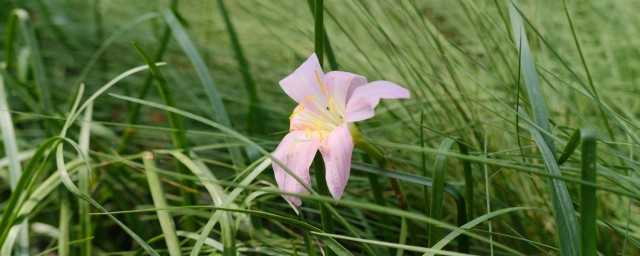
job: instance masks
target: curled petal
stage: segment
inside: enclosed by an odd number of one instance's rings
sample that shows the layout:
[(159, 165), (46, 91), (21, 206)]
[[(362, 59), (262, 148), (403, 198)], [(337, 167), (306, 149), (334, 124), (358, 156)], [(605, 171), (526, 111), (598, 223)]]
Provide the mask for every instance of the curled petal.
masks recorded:
[(354, 143), (347, 127), (347, 123), (343, 123), (333, 131), (324, 139), (322, 141), (319, 149), (323, 157), (326, 170), (326, 180), (328, 188), (332, 196), (337, 199), (340, 199), (342, 195), (350, 174), (351, 159), (354, 146)]
[(359, 87), (354, 90), (352, 95), (347, 104), (346, 111), (346, 122), (354, 122), (364, 120), (374, 116), (374, 109), (378, 104), (381, 99), (407, 99), (411, 96), (408, 90), (394, 83), (386, 81), (376, 81)]
[(324, 74), (322, 70), (317, 57), (314, 53), (294, 72), (279, 82), (286, 94), (299, 103), (305, 99), (313, 96), (317, 97), (325, 95), (325, 90), (322, 84), (324, 78)]
[(327, 73), (325, 77), (325, 85), (327, 90), (332, 97), (336, 108), (344, 110), (346, 108), (346, 104), (351, 96), (354, 90), (360, 86), (367, 84), (367, 80), (365, 77), (351, 73), (339, 71), (332, 71)]
[[(294, 173), (308, 185), (310, 184), (309, 168), (318, 149), (320, 143), (319, 139), (312, 140), (306, 139), (304, 131), (292, 131), (285, 136), (277, 148), (273, 153), (273, 156), (289, 168)], [(277, 183), (281, 191), (286, 192), (302, 194), (310, 193), (291, 175), (284, 170), (281, 166), (274, 162), (272, 165)], [(296, 196), (283, 195), (284, 198), (298, 206), (301, 205), (301, 200)]]

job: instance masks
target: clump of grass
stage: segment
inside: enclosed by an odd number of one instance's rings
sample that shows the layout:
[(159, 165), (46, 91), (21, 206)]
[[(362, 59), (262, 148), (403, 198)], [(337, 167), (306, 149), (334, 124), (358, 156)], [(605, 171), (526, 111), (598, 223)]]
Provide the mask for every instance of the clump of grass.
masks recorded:
[[(316, 34), (314, 15), (304, 1), (187, 2), (32, 0), (4, 2), (1, 9), (0, 112), (3, 145), (0, 150), (0, 245), (3, 253), (24, 255), (54, 252), (72, 255), (114, 253), (172, 255), (185, 254), (318, 255), (322, 253), (422, 255), (467, 252), (471, 254), (628, 254), (640, 254), (640, 236), (638, 222), (640, 125), (637, 80), (639, 34), (627, 25), (639, 23), (633, 2), (519, 1), (324, 1), (322, 31)], [(367, 76), (371, 80), (389, 80), (411, 89), (410, 101), (382, 102), (374, 118), (360, 124), (362, 134), (383, 150), (390, 161), (387, 168), (376, 168), (362, 151), (354, 151), (352, 175), (342, 201), (315, 192), (303, 197), (305, 204), (297, 209), (285, 202), (275, 184), (268, 156), (288, 129), (288, 117), (295, 105), (281, 90), (277, 82), (295, 69), (313, 51), (318, 41), (325, 44), (325, 71), (334, 68)], [(399, 189), (407, 199), (402, 209), (392, 194)], [(332, 216), (334, 231), (323, 225), (321, 215)], [(149, 90), (154, 81), (160, 90)], [(398, 180), (394, 187), (388, 178)]]

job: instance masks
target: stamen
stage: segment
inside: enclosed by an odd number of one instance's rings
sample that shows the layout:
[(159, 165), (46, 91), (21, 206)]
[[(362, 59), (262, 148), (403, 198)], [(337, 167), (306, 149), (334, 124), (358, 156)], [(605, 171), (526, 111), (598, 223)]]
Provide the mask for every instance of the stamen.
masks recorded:
[(290, 116), (289, 119), (292, 119), (295, 115), (299, 114), (304, 110), (304, 106), (303, 104), (307, 101), (312, 100), (310, 101), (314, 101), (316, 100), (315, 96), (311, 96), (302, 100), (298, 105), (298, 106)]
[(321, 88), (323, 93), (326, 95), (329, 95), (327, 91), (323, 85), (319, 77), (318, 71), (314, 70), (316, 77), (317, 81)]
[(304, 110), (304, 106), (298, 106), (290, 116), (289, 119), (293, 119), (291, 118), (295, 117), (295, 115), (299, 114)]
[(329, 95), (329, 99), (328, 97), (330, 108), (331, 114), (335, 114), (334, 110), (334, 106), (333, 102), (332, 97), (333, 96)]
[(322, 133), (321, 129), (322, 121), (323, 116), (321, 114), (320, 117), (316, 124), (317, 124), (317, 128), (318, 126), (317, 130), (320, 136), (321, 139), (322, 137)]

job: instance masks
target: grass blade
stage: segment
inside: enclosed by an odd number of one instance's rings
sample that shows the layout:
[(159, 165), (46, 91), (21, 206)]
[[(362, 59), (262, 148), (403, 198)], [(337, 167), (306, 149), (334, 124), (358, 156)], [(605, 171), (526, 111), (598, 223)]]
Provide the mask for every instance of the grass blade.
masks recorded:
[[(167, 23), (171, 29), (176, 40), (183, 49), (185, 53), (193, 65), (207, 93), (209, 100), (217, 114), (211, 117), (216, 120), (225, 127), (232, 127), (230, 120), (217, 87), (204, 61), (186, 32), (184, 28), (180, 23), (173, 12), (166, 10), (163, 13)], [(240, 150), (236, 147), (229, 147), (232, 163), (240, 168), (244, 166), (244, 161)]]
[(582, 134), (580, 129), (576, 129), (573, 133), (557, 162), (559, 166), (560, 165), (568, 160), (580, 143), (581, 138), (581, 134)]
[[(556, 227), (560, 244), (560, 251), (562, 255), (578, 255), (580, 251), (580, 243), (578, 239), (579, 233), (579, 225), (574, 211), (572, 202), (566, 185), (564, 181), (550, 178), (549, 183)], [(539, 130), (531, 123), (527, 114), (520, 108), (518, 108), (520, 115), (524, 118), (528, 125), (531, 133), (535, 140), (544, 160), (546, 167), (551, 174), (562, 176), (562, 174), (554, 156), (553, 152), (548, 146)]]
[[(7, 158), (9, 161), (9, 183), (13, 194), (18, 194), (23, 192), (19, 190), (16, 190), (16, 186), (22, 174), (22, 167), (19, 159), (19, 152), (14, 129), (14, 125), (7, 100), (6, 90), (5, 89), (3, 76), (0, 74), (0, 131), (2, 135), (2, 139)], [(19, 255), (28, 255), (29, 243), (28, 223), (26, 217), (20, 229), (18, 241), (18, 250), (15, 252)]]
[[(14, 35), (14, 26), (20, 26), (20, 30), (25, 41), (31, 53), (32, 61), (31, 63), (37, 87), (39, 89), (38, 93), (43, 110), (47, 113), (53, 113), (54, 109), (51, 98), (51, 91), (46, 77), (44, 65), (40, 50), (33, 26), (31, 25), (29, 14), (23, 9), (16, 9), (11, 12), (8, 24), (7, 33), (9, 35)], [(8, 63), (10, 64), (12, 60), (11, 58), (14, 44), (16, 38), (13, 36), (7, 36), (5, 43), (5, 56)]]
[(176, 229), (173, 219), (168, 210), (163, 210), (167, 208), (167, 205), (159, 175), (158, 175), (153, 154), (150, 152), (144, 152), (142, 157), (145, 168), (145, 172), (154, 204), (157, 211), (158, 220), (162, 229), (169, 253), (172, 256), (182, 255), (180, 245), (175, 231)]
[[(430, 212), (429, 217), (436, 220), (442, 220), (443, 216), (444, 181), (444, 171), (445, 167), (444, 164), (447, 157), (444, 155), (438, 155), (436, 158), (433, 171), (433, 183), (430, 204)], [(442, 231), (434, 225), (429, 225), (428, 245), (431, 245), (441, 238)], [(441, 144), (439, 150), (442, 151), (448, 151), (455, 141), (447, 137)]]
[[(92, 247), (92, 240), (90, 238), (93, 232), (90, 214), (90, 206), (89, 202), (83, 200), (79, 200), (78, 205), (78, 210), (80, 229), (80, 239), (85, 239), (81, 242), (80, 251), (80, 255), (91, 255)], [(93, 104), (89, 104), (85, 111), (79, 137), (79, 146), (82, 153), (78, 157), (89, 154), (91, 123), (93, 111)], [(81, 167), (78, 174), (78, 186), (80, 190), (87, 194), (90, 194), (91, 170), (83, 167)]]
[(248, 104), (249, 108), (247, 118), (248, 119), (247, 126), (247, 130), (251, 135), (255, 132), (263, 132), (265, 126), (259, 125), (260, 120), (265, 121), (264, 115), (258, 107), (260, 102), (256, 85), (250, 73), (250, 66), (242, 48), (241, 44), (230, 17), (223, 0), (218, 0), (217, 2), (220, 9), (235, 53), (239, 66), (239, 70), (242, 75), (246, 89), (248, 93)]
[[(548, 133), (551, 133), (550, 123), (547, 114), (546, 106), (545, 102), (538, 78), (538, 76), (529, 45), (520, 13), (517, 9), (517, 0), (513, 0), (512, 2), (508, 3), (512, 29), (515, 44), (519, 51), (520, 61), (525, 80), (528, 95), (536, 125)], [(555, 147), (553, 139), (547, 134), (542, 134), (545, 143), (551, 151), (555, 159)]]
[[(177, 107), (175, 99), (169, 86), (164, 76), (153, 60), (138, 44), (134, 42), (132, 44), (141, 57), (148, 66), (153, 78), (156, 82), (162, 101), (166, 106)], [(171, 112), (167, 112), (170, 126), (172, 129), (172, 140), (175, 147), (186, 152), (190, 151), (185, 131), (184, 123), (181, 116)], [(181, 190), (184, 205), (193, 205), (197, 204), (197, 194)], [(176, 168), (178, 172), (184, 174), (188, 172), (182, 164), (178, 164)], [(188, 229), (192, 229), (194, 226), (193, 220), (187, 219), (184, 224)], [(182, 182), (186, 187), (194, 187), (194, 183), (189, 180), (183, 179)]]
[[(582, 185), (581, 188), (580, 225), (581, 229), (581, 248), (580, 255), (587, 256), (593, 256), (597, 255), (597, 244), (596, 215), (597, 205), (596, 188), (591, 186)], [(596, 169), (596, 162), (597, 158), (596, 154), (597, 138), (596, 131), (590, 128), (586, 128), (581, 132), (582, 148), (582, 179), (587, 182), (595, 183), (597, 174)]]

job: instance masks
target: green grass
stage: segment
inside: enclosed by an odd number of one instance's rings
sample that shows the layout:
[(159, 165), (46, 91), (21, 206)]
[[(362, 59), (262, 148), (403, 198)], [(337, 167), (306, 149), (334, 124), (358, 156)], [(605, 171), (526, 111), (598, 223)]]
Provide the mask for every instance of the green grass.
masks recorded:
[[(324, 255), (329, 251), (337, 255), (640, 255), (640, 160), (640, 88), (638, 82), (640, 33), (631, 25), (640, 23), (634, 1), (437, 0), (433, 1), (255, 1), (156, 1), (0, 0), (0, 225), (0, 251), (2, 255), (44, 255), (51, 253), (74, 255)], [(295, 208), (282, 199), (273, 176), (270, 154), (289, 129), (288, 117), (296, 105), (277, 84), (313, 53), (323, 51), (325, 73), (334, 68), (366, 76), (369, 81), (388, 80), (410, 89), (411, 100), (382, 100), (375, 117), (357, 124), (370, 150), (354, 150), (351, 175), (342, 200), (335, 200), (319, 187), (313, 174), (309, 195), (301, 195), (303, 206)], [(324, 5), (321, 23), (316, 18), (315, 5)]]

